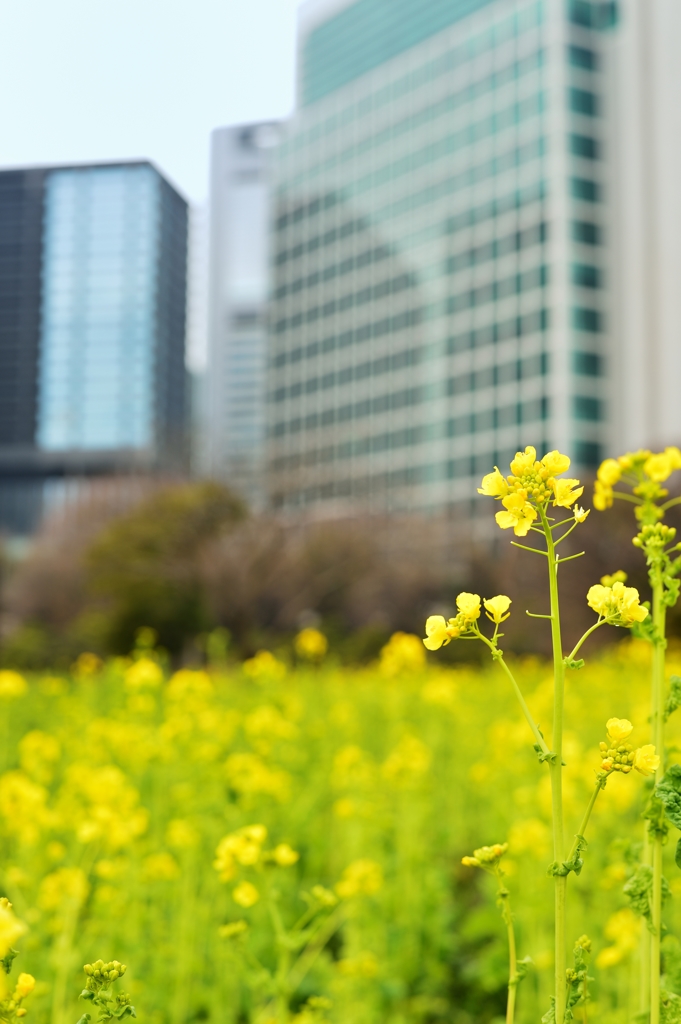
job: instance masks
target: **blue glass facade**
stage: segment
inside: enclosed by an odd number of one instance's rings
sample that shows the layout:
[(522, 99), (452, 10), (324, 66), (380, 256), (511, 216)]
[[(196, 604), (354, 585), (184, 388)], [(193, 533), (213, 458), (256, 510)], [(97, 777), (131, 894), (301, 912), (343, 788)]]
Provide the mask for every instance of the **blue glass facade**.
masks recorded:
[(160, 221), (160, 179), (150, 166), (58, 170), (48, 176), (45, 199), (42, 324), (38, 429), (38, 445), (46, 450), (148, 448), (153, 443), (155, 334), (155, 298), (158, 270), (157, 252)]

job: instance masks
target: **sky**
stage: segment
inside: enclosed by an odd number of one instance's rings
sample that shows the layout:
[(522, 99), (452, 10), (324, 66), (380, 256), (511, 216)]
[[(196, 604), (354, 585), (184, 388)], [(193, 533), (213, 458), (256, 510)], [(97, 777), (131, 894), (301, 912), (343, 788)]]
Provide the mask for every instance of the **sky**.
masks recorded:
[(292, 111), (294, 96), (295, 22), (299, 0), (4, 0), (0, 0), (0, 36), (3, 40), (0, 77), (0, 167), (147, 157), (157, 164), (191, 201), (201, 202), (208, 193), (209, 132), (219, 125), (284, 117)]

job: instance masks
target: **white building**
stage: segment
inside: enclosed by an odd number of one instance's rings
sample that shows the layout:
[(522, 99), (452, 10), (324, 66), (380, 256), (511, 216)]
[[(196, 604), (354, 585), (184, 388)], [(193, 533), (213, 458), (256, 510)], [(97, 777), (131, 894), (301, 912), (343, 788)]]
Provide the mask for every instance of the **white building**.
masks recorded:
[(203, 471), (230, 485), (256, 508), (264, 503), (264, 479), (266, 324), (269, 281), (270, 159), (279, 137), (279, 126), (274, 122), (218, 128), (212, 134), (209, 220), (209, 279), (208, 358), (205, 383), (206, 414)]

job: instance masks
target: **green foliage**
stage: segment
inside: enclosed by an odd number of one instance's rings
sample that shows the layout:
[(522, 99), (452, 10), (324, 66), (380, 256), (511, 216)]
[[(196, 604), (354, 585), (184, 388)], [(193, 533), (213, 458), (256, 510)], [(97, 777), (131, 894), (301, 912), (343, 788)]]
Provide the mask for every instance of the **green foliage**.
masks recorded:
[(670, 688), (665, 707), (665, 721), (681, 704), (681, 677), (675, 675), (670, 678)]
[(211, 626), (205, 605), (197, 563), (204, 546), (244, 515), (242, 506), (227, 490), (215, 483), (198, 483), (161, 491), (104, 530), (92, 544), (86, 556), (90, 585), (94, 594), (104, 599), (109, 612), (108, 648), (122, 652), (130, 649), (136, 629), (143, 623), (157, 632), (161, 645), (173, 652), (180, 651), (187, 639)]
[(673, 764), (667, 770), (663, 778), (656, 787), (655, 792), (656, 797), (664, 806), (667, 818), (676, 828), (681, 829), (681, 765)]

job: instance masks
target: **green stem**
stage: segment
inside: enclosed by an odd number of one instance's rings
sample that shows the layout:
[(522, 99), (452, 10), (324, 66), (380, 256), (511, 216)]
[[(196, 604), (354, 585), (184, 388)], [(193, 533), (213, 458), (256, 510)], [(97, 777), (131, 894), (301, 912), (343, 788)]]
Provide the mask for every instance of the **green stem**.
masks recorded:
[[(643, 1015), (648, 1013), (650, 1002), (650, 979), (651, 957), (651, 937), (646, 918), (641, 918), (640, 945), (640, 976), (639, 999), (639, 1010)], [(647, 827), (644, 832), (644, 843), (642, 857), (642, 864), (651, 866), (652, 858), (652, 852), (649, 832)]]
[(548, 754), (550, 751), (533, 718), (516, 680), (505, 661), (502, 652), (486, 637), (480, 632), (479, 636), (490, 649), (495, 660), (499, 662), (512, 684), (517, 698), (519, 702), (524, 715), (531, 729), (537, 743), (544, 754)]
[(509, 951), (509, 974), (506, 1019), (506, 1024), (514, 1024), (517, 988), (519, 980), (517, 970), (517, 955), (515, 934), (508, 890), (504, 886), (498, 864), (495, 873), (498, 884), (498, 890), (497, 894), (503, 919), (506, 925)]
[(576, 855), (580, 836), (584, 838), (587, 827), (598, 795), (605, 785), (605, 780), (598, 780), (595, 787), (584, 815), (577, 835), (574, 842), (567, 861), (572, 861)]
[[(540, 508), (540, 515), (546, 538), (548, 559), (552, 642), (554, 669), (554, 715), (552, 745), (556, 756), (550, 767), (552, 798), (552, 820), (554, 859), (560, 865), (565, 859), (562, 787), (562, 760), (565, 668), (562, 649), (556, 556), (553, 536), (544, 510)], [(556, 1024), (564, 1024), (566, 1001), (566, 959), (565, 926), (566, 876), (554, 876), (555, 933), (555, 1004)]]
[(594, 625), (587, 630), (578, 642), (568, 657), (568, 661), (573, 660), (583, 644), (590, 635), (598, 628), (606, 622), (605, 618), (600, 618)]
[[(662, 579), (655, 579), (653, 583), (653, 623), (655, 630), (653, 647), (651, 720), (652, 741), (660, 758), (659, 777), (664, 774), (664, 724), (663, 703), (665, 664), (665, 646), (666, 610)], [(650, 954), (650, 1024), (659, 1024), (660, 1016), (660, 962), (662, 883), (662, 835), (657, 832), (651, 836), (653, 877), (651, 916), (652, 929)]]

